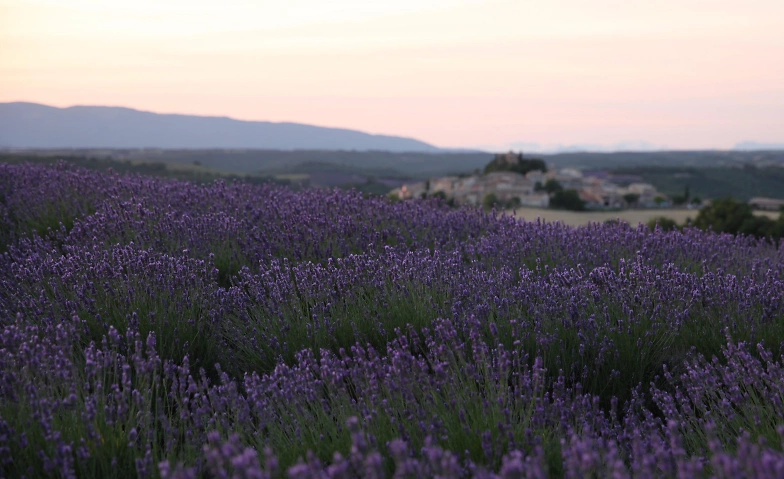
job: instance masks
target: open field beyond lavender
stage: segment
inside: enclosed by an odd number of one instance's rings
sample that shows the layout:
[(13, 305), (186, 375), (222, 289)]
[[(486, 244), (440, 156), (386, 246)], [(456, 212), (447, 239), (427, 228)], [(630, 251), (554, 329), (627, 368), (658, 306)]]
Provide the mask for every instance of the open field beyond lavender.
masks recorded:
[[(575, 211), (533, 208), (517, 208), (516, 210), (507, 212), (515, 214), (517, 218), (527, 221), (535, 221), (541, 217), (541, 221), (554, 222), (561, 222), (571, 226), (586, 226), (592, 223), (599, 223), (619, 219), (634, 227), (641, 223), (645, 224), (654, 219), (664, 217), (674, 220), (679, 224), (685, 224), (689, 219), (694, 220), (699, 214), (699, 209), (671, 208), (641, 209), (630, 209), (615, 211)], [(756, 215), (767, 217), (774, 220), (778, 217), (779, 213), (771, 211), (754, 211)]]
[(91, 171), (59, 166), (0, 165), (0, 477), (211, 477), (220, 478), (479, 477), (530, 478), (553, 477), (784, 477), (784, 249), (765, 241), (688, 229), (668, 233), (616, 223), (571, 228), (559, 223), (524, 222), (468, 209), (452, 210), (434, 200), (394, 203), (353, 193), (225, 183), (199, 184)]

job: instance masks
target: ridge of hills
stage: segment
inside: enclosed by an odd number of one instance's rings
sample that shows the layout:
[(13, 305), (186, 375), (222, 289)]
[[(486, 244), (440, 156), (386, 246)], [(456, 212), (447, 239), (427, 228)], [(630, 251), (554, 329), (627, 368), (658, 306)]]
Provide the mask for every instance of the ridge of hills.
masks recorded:
[[(329, 169), (366, 175), (421, 179), (449, 175), (470, 174), (478, 169), (483, 169), (493, 158), (493, 152), (457, 152), (453, 151), (413, 152), (323, 150), (219, 149), (112, 149), (106, 148), (4, 149), (0, 145), (0, 152), (47, 157), (79, 157), (194, 165), (202, 166), (229, 173), (240, 174), (304, 174)], [(523, 154), (526, 159), (537, 158), (556, 168), (575, 168), (586, 171), (623, 169), (628, 168), (725, 168), (739, 169), (748, 168), (784, 167), (784, 151), (695, 150), (691, 151), (624, 152), (605, 153), (595, 152), (548, 154)]]
[(113, 148), (213, 149), (218, 148), (243, 149), (272, 149), (377, 150), (392, 151), (439, 152), (439, 148), (416, 139), (387, 135), (377, 135), (349, 129), (323, 127), (296, 123), (238, 120), (226, 117), (173, 114), (161, 114), (121, 107), (93, 106), (76, 106), (61, 108), (26, 102), (0, 103), (0, 148)]

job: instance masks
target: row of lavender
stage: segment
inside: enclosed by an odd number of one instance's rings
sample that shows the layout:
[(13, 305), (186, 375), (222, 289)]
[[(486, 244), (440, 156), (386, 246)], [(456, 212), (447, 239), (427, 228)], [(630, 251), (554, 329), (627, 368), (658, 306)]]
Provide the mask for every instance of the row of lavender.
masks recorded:
[(92, 173), (59, 165), (55, 168), (0, 166), (0, 218), (6, 250), (0, 262), (0, 462), (4, 476), (104, 476), (122, 472), (143, 477), (274, 477), (278, 472), (293, 477), (425, 477), (584, 477), (589, 474), (643, 477), (780, 477), (784, 472), (780, 424), (784, 424), (784, 374), (781, 356), (784, 338), (784, 250), (763, 241), (698, 232), (667, 233), (613, 223), (572, 230), (557, 224), (527, 223), (421, 202), (392, 203), (351, 194), (217, 183), (204, 187), (181, 182)]

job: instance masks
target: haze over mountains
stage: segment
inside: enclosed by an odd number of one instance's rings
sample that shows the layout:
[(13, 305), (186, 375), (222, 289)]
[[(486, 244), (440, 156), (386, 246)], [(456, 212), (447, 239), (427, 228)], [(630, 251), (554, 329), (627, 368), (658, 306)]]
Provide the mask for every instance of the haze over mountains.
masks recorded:
[[(533, 142), (514, 142), (500, 146), (486, 146), (473, 149), (458, 149), (440, 148), (417, 139), (387, 135), (376, 135), (349, 129), (322, 127), (297, 123), (236, 120), (226, 117), (161, 114), (120, 107), (92, 106), (78, 106), (60, 108), (27, 102), (0, 103), (0, 148), (49, 149), (85, 148), (132, 149), (152, 148), (167, 149), (230, 149), (362, 151), (377, 151), (417, 153), (471, 153), (512, 150), (538, 154), (560, 154), (584, 152), (644, 152), (667, 151), (668, 147), (643, 141), (619, 142), (611, 145), (589, 144), (541, 144)], [(766, 143), (747, 141), (736, 144), (733, 149), (739, 151), (784, 150), (784, 143)]]
[(480, 147), (479, 149), (490, 151), (507, 151), (505, 150), (520, 151), (541, 154), (576, 153), (581, 152), (604, 152), (608, 153), (617, 152), (627, 152), (631, 151), (640, 152), (665, 151), (669, 148), (663, 145), (657, 145), (644, 141), (625, 141), (608, 145), (598, 144), (542, 144), (534, 142), (514, 142), (498, 147)]
[(285, 150), (302, 149), (325, 150), (378, 150), (396, 152), (439, 152), (439, 148), (416, 139), (383, 135), (374, 135), (354, 130), (322, 127), (293, 123), (280, 123), (257, 121), (242, 121), (229, 118), (154, 113), (119, 107), (81, 106), (59, 108), (33, 103), (0, 103), (0, 148), (152, 148), (175, 149), (268, 149)]
[(751, 151), (768, 150), (784, 150), (784, 143), (765, 143), (750, 141), (746, 141), (736, 144), (734, 147), (735, 150)]

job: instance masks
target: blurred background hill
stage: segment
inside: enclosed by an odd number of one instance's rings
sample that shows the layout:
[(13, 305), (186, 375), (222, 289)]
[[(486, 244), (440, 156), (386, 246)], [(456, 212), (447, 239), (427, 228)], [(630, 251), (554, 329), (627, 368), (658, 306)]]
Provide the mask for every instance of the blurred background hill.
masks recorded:
[(143, 148), (150, 147), (174, 149), (232, 148), (301, 149), (342, 149), (404, 151), (438, 151), (438, 148), (418, 140), (388, 135), (374, 135), (350, 129), (329, 128), (296, 123), (236, 120), (226, 117), (152, 113), (128, 108), (97, 106), (78, 106), (59, 108), (28, 102), (0, 103), (0, 146), (30, 148)]

